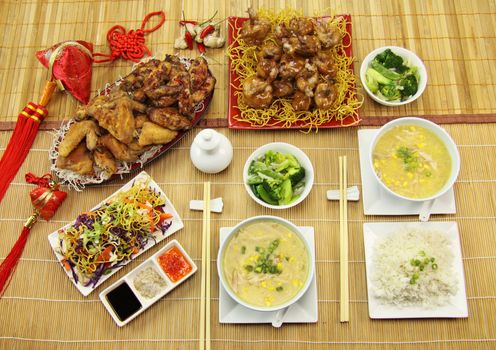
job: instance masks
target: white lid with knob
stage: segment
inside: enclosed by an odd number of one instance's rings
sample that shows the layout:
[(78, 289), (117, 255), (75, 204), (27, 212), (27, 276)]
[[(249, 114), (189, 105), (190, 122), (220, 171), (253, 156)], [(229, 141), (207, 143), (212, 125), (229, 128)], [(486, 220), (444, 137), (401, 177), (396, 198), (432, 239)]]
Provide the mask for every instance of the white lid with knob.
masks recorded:
[(190, 149), (190, 156), (193, 163), (200, 171), (207, 173), (217, 173), (223, 171), (231, 162), (233, 154), (233, 149), (231, 143), (227, 137), (220, 133), (212, 129), (203, 129), (195, 138)]

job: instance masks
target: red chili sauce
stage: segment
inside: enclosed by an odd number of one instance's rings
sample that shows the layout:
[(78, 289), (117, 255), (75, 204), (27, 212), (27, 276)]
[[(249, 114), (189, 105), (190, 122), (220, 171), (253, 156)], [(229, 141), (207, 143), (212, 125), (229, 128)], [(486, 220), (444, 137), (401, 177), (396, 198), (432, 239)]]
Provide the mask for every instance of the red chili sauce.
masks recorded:
[(158, 261), (161, 267), (173, 283), (178, 281), (187, 275), (192, 271), (192, 267), (177, 247), (173, 247), (163, 254), (158, 257)]

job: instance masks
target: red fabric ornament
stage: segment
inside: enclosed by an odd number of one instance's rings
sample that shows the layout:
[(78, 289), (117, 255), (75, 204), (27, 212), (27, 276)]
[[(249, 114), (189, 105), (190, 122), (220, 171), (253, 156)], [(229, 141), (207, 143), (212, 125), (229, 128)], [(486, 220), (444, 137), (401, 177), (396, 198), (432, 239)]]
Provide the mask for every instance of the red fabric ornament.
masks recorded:
[(49, 221), (53, 216), (58, 208), (67, 197), (67, 193), (59, 190), (59, 185), (51, 181), (51, 174), (46, 174), (40, 178), (36, 178), (29, 172), (26, 176), (26, 181), (29, 183), (36, 183), (39, 187), (32, 190), (29, 195), (31, 199), (32, 204), (35, 209), (44, 220)]
[[(60, 83), (59, 88), (62, 87), (81, 103), (85, 104), (89, 103), (91, 87), (93, 54), (93, 44), (83, 41), (68, 41), (56, 44), (45, 50), (39, 51), (35, 54), (38, 59), (46, 68), (50, 68), (50, 61), (53, 60), (52, 69), (53, 78)], [(55, 53), (56, 57), (51, 58)]]
[(8, 255), (0, 266), (0, 298), (7, 288), (10, 282), (18, 262), (21, 256), (28, 239), (32, 226), (36, 223), (38, 216), (48, 221), (52, 218), (58, 208), (66, 198), (67, 193), (59, 190), (59, 185), (52, 180), (51, 174), (46, 174), (41, 177), (37, 177), (30, 173), (26, 173), (26, 182), (39, 185), (38, 187), (30, 192), (30, 196), (34, 209), (34, 213), (28, 219), (23, 228), (19, 237)]

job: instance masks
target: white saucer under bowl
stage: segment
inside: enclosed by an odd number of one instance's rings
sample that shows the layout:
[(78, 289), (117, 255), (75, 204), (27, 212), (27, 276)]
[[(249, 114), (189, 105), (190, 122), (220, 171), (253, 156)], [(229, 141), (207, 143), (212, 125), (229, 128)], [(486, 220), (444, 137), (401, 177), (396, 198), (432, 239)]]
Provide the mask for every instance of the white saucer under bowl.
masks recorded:
[[(364, 214), (367, 215), (418, 215), (423, 205), (423, 202), (418, 202), (401, 199), (396, 197), (385, 191), (375, 178), (369, 159), (369, 149), (373, 140), (379, 129), (364, 129), (358, 131), (359, 150), (363, 200)], [(432, 207), (431, 214), (452, 214), (456, 213), (456, 207), (453, 187), (444, 194), (435, 200)]]
[[(277, 312), (278, 311), (270, 312), (256, 311), (245, 307), (234, 301), (219, 283), (219, 323), (243, 324), (266, 323), (272, 323)], [(290, 306), (283, 319), (283, 323), (314, 323), (318, 321), (318, 311), (317, 288), (315, 275), (306, 293), (295, 303)], [(314, 231), (314, 227), (300, 227), (302, 234), (307, 241), (311, 249), (312, 262), (315, 263), (315, 252)], [(233, 228), (220, 228), (220, 245), (224, 241), (228, 234)]]

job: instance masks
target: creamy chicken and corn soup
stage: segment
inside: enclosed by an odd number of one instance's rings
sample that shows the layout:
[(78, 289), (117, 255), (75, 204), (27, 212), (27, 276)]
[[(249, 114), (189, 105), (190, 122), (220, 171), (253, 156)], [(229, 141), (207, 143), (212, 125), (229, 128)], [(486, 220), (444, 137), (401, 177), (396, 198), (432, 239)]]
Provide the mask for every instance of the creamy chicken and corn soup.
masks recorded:
[(286, 226), (274, 221), (268, 220), (255, 222), (245, 226), (235, 233), (227, 244), (222, 260), (222, 267), (225, 279), (230, 289), (242, 300), (249, 304), (259, 307), (271, 307), (283, 304), (293, 298), (304, 286), (309, 273), (310, 256), (305, 244), (299, 236)]
[(418, 199), (431, 197), (440, 191), (451, 176), (452, 160), (447, 148), (441, 139), (433, 132), (421, 126), (404, 124), (396, 126), (382, 135), (375, 145), (372, 156), (374, 170), (383, 183), (394, 192), (405, 197)]

